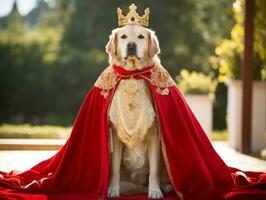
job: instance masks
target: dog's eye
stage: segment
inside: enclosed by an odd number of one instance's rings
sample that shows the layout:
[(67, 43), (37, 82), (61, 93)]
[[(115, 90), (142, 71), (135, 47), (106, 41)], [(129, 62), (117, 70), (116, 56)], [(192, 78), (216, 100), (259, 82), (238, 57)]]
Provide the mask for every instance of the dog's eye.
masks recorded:
[(121, 37), (122, 39), (126, 39), (127, 37), (124, 33)]
[(144, 39), (144, 37), (141, 33), (138, 37), (140, 39)]

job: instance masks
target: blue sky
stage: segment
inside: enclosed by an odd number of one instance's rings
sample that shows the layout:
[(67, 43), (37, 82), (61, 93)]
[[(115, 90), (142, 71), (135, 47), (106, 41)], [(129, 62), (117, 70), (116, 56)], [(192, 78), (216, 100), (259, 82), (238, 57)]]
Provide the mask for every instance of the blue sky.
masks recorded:
[[(16, 0), (17, 1), (18, 9), (21, 15), (25, 15), (29, 13), (36, 5), (38, 1), (39, 0)], [(11, 11), (13, 4), (15, 0), (4, 0), (0, 0), (0, 17), (7, 15)], [(52, 0), (44, 0), (48, 2), (54, 1)]]

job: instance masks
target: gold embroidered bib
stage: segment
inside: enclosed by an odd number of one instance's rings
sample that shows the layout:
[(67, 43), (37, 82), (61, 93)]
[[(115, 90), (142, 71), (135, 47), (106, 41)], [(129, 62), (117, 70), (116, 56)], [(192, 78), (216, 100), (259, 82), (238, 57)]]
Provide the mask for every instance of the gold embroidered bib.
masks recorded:
[[(146, 90), (147, 86), (145, 80), (128, 79), (120, 81), (118, 86), (112, 99), (109, 112), (110, 120), (115, 126), (117, 128), (116, 133), (120, 140), (129, 147), (132, 148), (138, 144), (143, 141), (149, 129), (153, 123), (155, 119), (155, 112), (153, 108), (152, 102), (150, 98), (150, 93)], [(128, 92), (128, 85), (132, 85), (132, 91)], [(132, 100), (131, 96), (132, 94), (134, 98)], [(131, 104), (135, 105), (133, 108)]]
[[(151, 72), (150, 78), (140, 74), (138, 75), (149, 81), (153, 85), (157, 86), (156, 91), (158, 93), (162, 95), (168, 95), (169, 91), (168, 87), (175, 85), (174, 81), (166, 70), (161, 66), (155, 66), (151, 69), (150, 73)], [(114, 88), (116, 84), (120, 81), (123, 76), (118, 74), (113, 68), (112, 66), (108, 66), (102, 73), (97, 80), (94, 85), (99, 88), (102, 89), (101, 94), (105, 98), (107, 98), (109, 94), (110, 89)]]

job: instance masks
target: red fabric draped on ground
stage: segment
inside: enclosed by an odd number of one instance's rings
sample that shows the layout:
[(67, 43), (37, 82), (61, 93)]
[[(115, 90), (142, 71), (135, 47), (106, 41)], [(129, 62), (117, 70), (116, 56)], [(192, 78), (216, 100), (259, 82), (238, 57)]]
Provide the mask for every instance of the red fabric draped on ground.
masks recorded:
[[(28, 170), (20, 173), (16, 172), (0, 172), (0, 199), (106, 199), (109, 180), (109, 175), (110, 157), (108, 143), (108, 133), (109, 129), (108, 110), (115, 88), (109, 90), (109, 94), (106, 99), (101, 93), (101, 89), (97, 87), (93, 87), (86, 97), (76, 118), (71, 135), (64, 146), (52, 157), (39, 163), (35, 166)], [(157, 89), (149, 80), (150, 72), (145, 70), (138, 73), (135, 78), (139, 78), (148, 77), (147, 82), (152, 94), (159, 119), (160, 127), (162, 135), (161, 142), (162, 150), (165, 151), (166, 157), (165, 163), (168, 168), (168, 172), (174, 189), (171, 193), (165, 195), (165, 199), (178, 199), (175, 191), (181, 192), (184, 196), (184, 200), (205, 200), (234, 199), (238, 200), (245, 199), (266, 199), (266, 173), (258, 172), (242, 172), (237, 169), (228, 167), (221, 159), (215, 151), (203, 130), (179, 91), (175, 86), (169, 87), (169, 95), (161, 95), (155, 90)], [(123, 196), (113, 199), (148, 199), (146, 194), (139, 194), (132, 196)], [(124, 79), (127, 71), (117, 68), (116, 73), (122, 73)]]

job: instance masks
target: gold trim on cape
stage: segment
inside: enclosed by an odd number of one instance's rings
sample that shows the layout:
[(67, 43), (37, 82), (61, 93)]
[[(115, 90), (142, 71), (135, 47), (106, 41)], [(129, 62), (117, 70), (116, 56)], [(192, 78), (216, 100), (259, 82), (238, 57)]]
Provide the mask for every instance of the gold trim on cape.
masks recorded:
[(107, 98), (109, 94), (109, 90), (115, 87), (116, 84), (119, 80), (117, 74), (113, 69), (112, 66), (108, 66), (100, 75), (96, 81), (94, 85), (102, 90), (100, 94), (106, 99)]
[[(151, 70), (151, 74), (150, 78), (147, 77), (141, 74), (137, 74), (147, 80), (153, 85), (157, 86), (156, 91), (159, 94), (164, 95), (168, 95), (169, 93), (169, 87), (175, 85), (174, 81), (166, 70), (162, 67), (158, 66), (154, 66)], [(101, 89), (101, 94), (105, 99), (108, 97), (110, 89), (114, 88), (116, 84), (120, 81), (122, 76), (119, 75), (112, 67), (113, 66), (109, 66), (103, 71), (96, 81), (94, 85), (95, 86)]]

